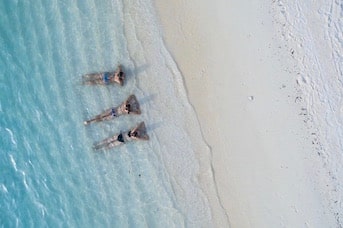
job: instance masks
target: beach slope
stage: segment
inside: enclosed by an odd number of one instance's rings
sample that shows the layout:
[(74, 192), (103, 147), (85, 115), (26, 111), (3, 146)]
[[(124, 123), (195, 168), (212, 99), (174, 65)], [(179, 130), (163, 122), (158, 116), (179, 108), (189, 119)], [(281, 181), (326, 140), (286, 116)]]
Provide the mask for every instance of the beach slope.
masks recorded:
[[(293, 68), (290, 54), (282, 49), (271, 11), (273, 2), (265, 0), (260, 1), (218, 0), (209, 2), (203, 0), (195, 2), (176, 0), (154, 1), (161, 21), (165, 42), (185, 80), (185, 86), (191, 103), (196, 111), (204, 137), (211, 150), (211, 158), (202, 160), (201, 148), (196, 151), (202, 168), (199, 178), (212, 206), (213, 220), (217, 227), (227, 226), (234, 227), (335, 227), (334, 217), (326, 210), (314, 178), (316, 160), (314, 156), (309, 134), (304, 123), (295, 82), (296, 72), (289, 70)], [(203, 176), (209, 176), (207, 172), (212, 172), (214, 182), (208, 182)], [(218, 195), (220, 203), (215, 203)], [(212, 183), (216, 186), (208, 186)]]

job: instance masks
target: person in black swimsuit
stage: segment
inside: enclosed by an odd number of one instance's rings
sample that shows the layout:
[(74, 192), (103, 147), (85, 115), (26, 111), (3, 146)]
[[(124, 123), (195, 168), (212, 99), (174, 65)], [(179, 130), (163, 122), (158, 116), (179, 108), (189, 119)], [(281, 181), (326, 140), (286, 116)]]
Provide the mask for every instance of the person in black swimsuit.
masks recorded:
[(131, 105), (130, 104), (126, 104), (125, 109), (126, 110), (129, 115), (131, 111)]
[(130, 131), (128, 133), (129, 138), (130, 137), (137, 137), (138, 134), (135, 130), (134, 132)]

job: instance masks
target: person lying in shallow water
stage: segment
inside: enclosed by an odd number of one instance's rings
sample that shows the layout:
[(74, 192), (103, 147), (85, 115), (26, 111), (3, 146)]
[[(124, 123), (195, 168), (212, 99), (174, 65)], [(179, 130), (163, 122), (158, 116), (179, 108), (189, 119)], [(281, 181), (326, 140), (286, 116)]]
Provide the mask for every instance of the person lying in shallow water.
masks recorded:
[(139, 104), (135, 95), (130, 95), (121, 105), (117, 107), (113, 107), (106, 110), (102, 113), (98, 115), (97, 115), (89, 120), (84, 121), (84, 124), (87, 125), (91, 123), (98, 122), (111, 119), (117, 117), (121, 115), (130, 114), (141, 114), (141, 112)]
[(106, 72), (87, 74), (82, 76), (84, 86), (85, 85), (106, 85), (116, 83), (122, 86), (123, 86), (125, 78), (125, 74), (122, 69), (121, 65), (120, 65), (116, 68), (118, 69), (114, 72)]
[(126, 143), (131, 141), (138, 140), (149, 140), (149, 136), (147, 134), (145, 124), (144, 122), (140, 122), (136, 127), (125, 133), (120, 133), (94, 144), (93, 149), (97, 150), (100, 149), (109, 149)]

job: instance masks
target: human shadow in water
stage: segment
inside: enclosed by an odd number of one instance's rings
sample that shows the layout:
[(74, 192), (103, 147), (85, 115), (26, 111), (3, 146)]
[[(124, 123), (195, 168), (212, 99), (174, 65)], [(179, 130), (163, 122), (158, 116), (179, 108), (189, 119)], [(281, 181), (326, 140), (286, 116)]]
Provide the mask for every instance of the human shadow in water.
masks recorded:
[(126, 75), (127, 80), (129, 80), (133, 78), (138, 77), (143, 74), (141, 73), (145, 71), (149, 68), (149, 64), (145, 64), (137, 67), (131, 68), (133, 67), (126, 67), (124, 68)]
[(140, 99), (140, 104), (143, 105), (152, 101), (155, 100), (156, 96), (157, 98), (157, 94), (151, 94), (149, 95), (144, 97)]

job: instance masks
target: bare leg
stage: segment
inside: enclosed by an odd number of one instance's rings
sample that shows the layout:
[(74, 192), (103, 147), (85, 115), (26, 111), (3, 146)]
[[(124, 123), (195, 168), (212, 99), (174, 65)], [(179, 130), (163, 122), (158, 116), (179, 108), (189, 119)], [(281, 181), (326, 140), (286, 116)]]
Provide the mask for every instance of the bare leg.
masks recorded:
[(103, 78), (103, 74), (101, 73), (97, 73), (93, 74), (87, 74), (82, 76), (83, 79), (86, 80), (91, 80), (91, 79), (95, 80), (99, 80)]
[(117, 140), (118, 136), (117, 135), (113, 135), (115, 136), (106, 139), (94, 145), (93, 148), (96, 150), (104, 148), (108, 149), (119, 145), (124, 143)]
[(86, 85), (92, 85), (103, 84), (97, 80), (86, 80), (88, 81), (83, 81), (83, 83), (81, 84)]
[(114, 142), (114, 140), (115, 142), (117, 138), (116, 134), (115, 136), (108, 138), (96, 144), (95, 144), (93, 148), (96, 149), (100, 149), (104, 147), (108, 147), (108, 145)]
[(94, 122), (99, 122), (105, 120), (111, 119), (112, 117), (112, 109), (109, 109), (107, 110), (103, 113), (98, 115), (91, 119), (83, 122), (85, 123), (83, 124), (87, 125)]
[(90, 85), (99, 84), (103, 84), (103, 74), (101, 73), (97, 73), (95, 74), (90, 74), (84, 75), (82, 76), (83, 80), (83, 84)]

